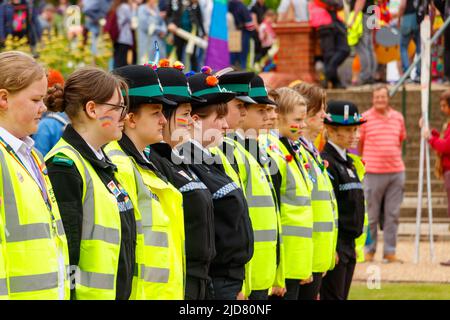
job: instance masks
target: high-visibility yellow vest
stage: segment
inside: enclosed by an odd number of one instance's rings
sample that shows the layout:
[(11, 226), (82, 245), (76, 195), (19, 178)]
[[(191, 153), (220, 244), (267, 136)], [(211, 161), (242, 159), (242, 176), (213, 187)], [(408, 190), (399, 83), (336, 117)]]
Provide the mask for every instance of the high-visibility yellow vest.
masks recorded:
[(332, 185), (328, 178), (327, 170), (322, 163), (319, 165), (311, 154), (302, 146), (300, 150), (304, 166), (306, 168), (313, 185), (311, 196), (311, 204), (313, 212), (313, 233), (312, 237), (313, 241), (313, 272), (318, 272), (323, 273), (333, 268), (334, 264), (336, 248), (335, 238), (337, 226), (337, 204)]
[(7, 282), (6, 275), (6, 261), (5, 259), (6, 253), (5, 238), (4, 240), (5, 231), (3, 225), (3, 221), (4, 220), (0, 219), (0, 300), (8, 300), (9, 298)]
[(74, 266), (75, 270), (75, 294), (73, 298), (79, 300), (114, 300), (116, 296), (116, 283), (121, 240), (121, 224), (119, 208), (117, 201), (101, 180), (92, 166), (86, 159), (64, 139), (60, 140), (46, 156), (46, 161), (57, 154), (62, 154), (73, 161), (83, 181), (83, 217), (79, 259), (78, 266)]
[[(213, 147), (208, 149), (214, 155), (219, 156), (222, 165), (227, 175), (242, 189), (242, 182), (239, 176), (232, 166), (230, 162), (227, 157), (223, 151), (223, 150), (218, 147)], [(229, 144), (232, 147), (234, 147), (234, 141), (225, 136), (224, 141), (224, 142)], [(233, 157), (234, 155), (234, 149), (233, 151)], [(242, 191), (245, 193), (245, 190)], [(227, 149), (230, 150), (232, 149)]]
[[(305, 170), (302, 165), (298, 166), (295, 159), (291, 158), (290, 153), (281, 141), (272, 137), (271, 142), (267, 150), (272, 159), (275, 160), (281, 175), (282, 181), (280, 191), (280, 208), (282, 232), (282, 239), (284, 247), (285, 279), (308, 279), (312, 274), (313, 250), (312, 234), (313, 226), (313, 214), (311, 204), (311, 197), (312, 183), (309, 179)], [(301, 164), (301, 160), (296, 154), (297, 160)]]
[(163, 181), (152, 171), (139, 165), (133, 157), (127, 155), (121, 148), (117, 142), (111, 142), (104, 149), (108, 156), (118, 168), (117, 178), (127, 191), (134, 205), (137, 228), (136, 263), (137, 273), (133, 280), (133, 287), (130, 299), (147, 300), (181, 300), (184, 296), (185, 262), (184, 245), (184, 225), (181, 193), (170, 184)]
[[(365, 202), (365, 212), (364, 221), (363, 232), (355, 241), (355, 247), (357, 258), (357, 263), (361, 263), (365, 261), (365, 251), (364, 251), (366, 239), (367, 239), (369, 225), (368, 224), (368, 218), (367, 205)], [(348, 153), (354, 162), (355, 167), (359, 178), (362, 184), (365, 174), (365, 167), (360, 157), (356, 155)]]
[(234, 142), (234, 153), (239, 169), (239, 174), (247, 201), (254, 234), (254, 253), (252, 259), (248, 262), (251, 266), (251, 284), (250, 286), (251, 290), (261, 290), (268, 289), (273, 286), (275, 280), (277, 267), (277, 245), (279, 229), (279, 219), (275, 202), (273, 196), (270, 183), (267, 179), (265, 169), (261, 167), (257, 160), (238, 142)]
[(0, 188), (1, 202), (0, 206), (3, 229), (1, 241), (4, 269), (0, 277), (0, 295), (8, 295), (8, 299), (32, 300), (70, 299), (70, 286), (67, 272), (69, 267), (68, 249), (66, 237), (56, 201), (51, 184), (46, 174), (47, 170), (41, 156), (32, 150), (33, 157), (42, 174), (45, 183), (49, 207), (46, 203), (38, 185), (25, 168), (8, 152), (4, 146), (0, 146), (0, 159), (1, 175)]

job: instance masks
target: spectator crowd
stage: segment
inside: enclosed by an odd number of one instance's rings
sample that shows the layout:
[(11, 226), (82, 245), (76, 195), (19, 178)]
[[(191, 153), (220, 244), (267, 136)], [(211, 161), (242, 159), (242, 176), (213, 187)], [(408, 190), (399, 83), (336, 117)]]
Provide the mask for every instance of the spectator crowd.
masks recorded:
[[(253, 69), (258, 72), (273, 70), (276, 66), (277, 37), (275, 24), (292, 21), (307, 23), (312, 26), (320, 49), (315, 57), (317, 70), (323, 87), (343, 88), (349, 85), (360, 85), (396, 81), (420, 53), (420, 25), (426, 8), (423, 1), (405, 0), (281, 0), (277, 1), (255, 0), (229, 0), (227, 20), (231, 64), (238, 69)], [(96, 40), (102, 32), (109, 33), (113, 42), (114, 58), (111, 68), (136, 63), (142, 64), (155, 59), (155, 42), (157, 42), (160, 55), (172, 57), (181, 61), (190, 69), (198, 71), (200, 66), (205, 63), (206, 49), (193, 39), (208, 40), (213, 6), (213, 0), (81, 0), (77, 1), (3, 0), (0, 4), (0, 45), (10, 35), (19, 38), (26, 37), (33, 52), (44, 34), (65, 33), (69, 5), (77, 5), (81, 8), (84, 37), (91, 36), (92, 52), (96, 53)], [(435, 81), (448, 82), (450, 75), (450, 42), (449, 28), (432, 49), (432, 74)], [(429, 6), (434, 33), (448, 16), (446, 0), (433, 0)], [(420, 68), (418, 64), (408, 81), (420, 83)], [(351, 66), (351, 79), (342, 70), (342, 65)]]

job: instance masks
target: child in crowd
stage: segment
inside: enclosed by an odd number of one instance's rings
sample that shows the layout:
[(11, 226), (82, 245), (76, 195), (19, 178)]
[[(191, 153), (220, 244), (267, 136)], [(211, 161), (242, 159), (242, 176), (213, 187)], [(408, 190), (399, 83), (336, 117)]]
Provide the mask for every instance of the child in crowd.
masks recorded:
[(264, 57), (270, 49), (274, 43), (275, 41), (276, 35), (273, 29), (273, 24), (276, 18), (276, 14), (273, 10), (269, 9), (264, 15), (264, 19), (259, 28), (259, 38), (261, 42), (262, 50), (261, 58), (262, 57)]

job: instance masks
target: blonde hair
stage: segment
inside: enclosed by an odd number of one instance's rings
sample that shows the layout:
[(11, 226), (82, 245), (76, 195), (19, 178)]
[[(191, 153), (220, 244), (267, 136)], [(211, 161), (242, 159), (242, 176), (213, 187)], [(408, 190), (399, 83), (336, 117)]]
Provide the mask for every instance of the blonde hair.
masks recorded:
[(322, 88), (314, 84), (303, 82), (293, 85), (292, 89), (294, 90), (304, 97), (307, 103), (308, 115), (313, 116), (322, 110), (322, 106), (326, 105), (326, 91)]
[(9, 51), (7, 52), (0, 53), (0, 89), (5, 89), (11, 93), (16, 93), (25, 89), (30, 86), (34, 82), (40, 80), (47, 75), (43, 66), (38, 63), (34, 58), (24, 53), (17, 51)]
[(275, 101), (278, 106), (278, 113), (281, 115), (285, 115), (293, 111), (295, 106), (300, 105), (306, 108), (307, 106), (306, 102), (303, 96), (296, 91), (290, 88), (286, 87), (282, 87), (275, 90), (278, 95), (274, 97)]

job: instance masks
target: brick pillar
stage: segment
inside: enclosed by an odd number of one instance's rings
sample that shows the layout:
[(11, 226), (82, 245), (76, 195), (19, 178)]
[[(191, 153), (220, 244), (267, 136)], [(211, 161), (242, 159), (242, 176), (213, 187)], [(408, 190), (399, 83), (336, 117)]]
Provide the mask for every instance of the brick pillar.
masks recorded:
[(315, 82), (314, 57), (316, 49), (315, 33), (308, 23), (302, 22), (280, 22), (275, 25), (274, 30), (279, 41), (279, 50), (277, 54), (276, 67), (276, 71), (261, 74), (268, 86), (273, 88), (282, 86), (286, 86), (291, 82), (298, 79), (308, 82)]

